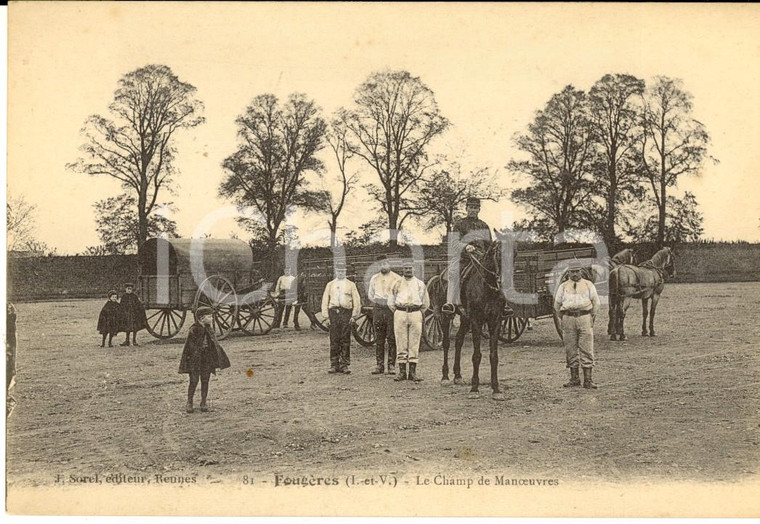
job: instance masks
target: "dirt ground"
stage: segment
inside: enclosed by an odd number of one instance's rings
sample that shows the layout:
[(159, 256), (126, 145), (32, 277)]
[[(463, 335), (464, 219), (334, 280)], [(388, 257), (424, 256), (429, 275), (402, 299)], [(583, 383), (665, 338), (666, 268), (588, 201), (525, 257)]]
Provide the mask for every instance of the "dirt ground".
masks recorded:
[[(629, 341), (612, 343), (605, 334), (607, 311), (596, 320), (597, 391), (561, 387), (567, 378), (562, 349), (551, 320), (538, 321), (515, 344), (501, 344), (499, 374), (506, 393), (506, 402), (491, 401), (489, 386), (481, 386), (482, 398), (469, 401), (468, 386), (440, 386), (442, 351), (421, 352), (420, 383), (395, 383), (389, 375), (371, 376), (375, 351), (352, 342), (352, 375), (328, 375), (328, 334), (310, 329), (303, 315), (303, 331), (281, 330), (257, 338), (235, 334), (222, 343), (233, 365), (212, 378), (210, 396), (212, 412), (185, 414), (186, 376), (176, 373), (187, 327), (172, 341), (158, 342), (144, 331), (140, 336), (141, 347), (100, 348), (95, 326), (102, 300), (18, 304), (17, 405), (8, 422), (8, 486), (52, 485), (57, 474), (196, 474), (202, 482), (240, 481), (244, 476), (266, 478), (276, 473), (299, 475), (360, 472), (415, 473), (494, 473), (560, 479), (620, 481), (651, 479), (739, 482), (760, 472), (760, 322), (760, 283), (667, 285), (659, 306), (655, 339), (640, 336), (641, 306), (632, 305), (626, 325)], [(463, 373), (468, 381), (471, 371), (469, 336), (463, 352)], [(490, 376), (487, 354), (481, 364), (481, 378)]]

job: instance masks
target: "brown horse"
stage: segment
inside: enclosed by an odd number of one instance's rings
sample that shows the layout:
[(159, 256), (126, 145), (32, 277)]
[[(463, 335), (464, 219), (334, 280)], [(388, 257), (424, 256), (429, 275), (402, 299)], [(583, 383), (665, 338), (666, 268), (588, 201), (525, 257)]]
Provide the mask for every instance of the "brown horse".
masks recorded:
[[(643, 312), (642, 331), (643, 336), (655, 336), (654, 320), (657, 304), (664, 287), (665, 278), (675, 276), (675, 261), (673, 252), (670, 248), (666, 247), (657, 252), (651, 259), (637, 266), (626, 264), (617, 266), (610, 272), (609, 281), (610, 319), (608, 330), (611, 340), (625, 340), (624, 325), (625, 316), (631, 299), (641, 299)], [(651, 310), (649, 314), (649, 332), (646, 324), (648, 312), (648, 304), (651, 299)]]
[[(506, 399), (499, 389), (498, 374), (498, 347), (501, 318), (505, 305), (505, 297), (500, 288), (501, 242), (491, 242), (483, 256), (470, 254), (472, 267), (461, 285), (461, 297), (466, 314), (460, 317), (460, 326), (455, 337), (454, 384), (463, 384), (461, 373), (461, 352), (465, 337), (468, 332), (472, 332), (473, 350), (472, 360), (473, 370), (469, 398), (479, 398), (479, 366), (482, 358), (480, 344), (484, 325), (488, 325), (489, 339), (492, 398), (500, 401)], [(448, 354), (450, 343), (450, 325), (453, 318), (444, 314), (442, 319), (443, 347), (442, 385), (449, 384)]]

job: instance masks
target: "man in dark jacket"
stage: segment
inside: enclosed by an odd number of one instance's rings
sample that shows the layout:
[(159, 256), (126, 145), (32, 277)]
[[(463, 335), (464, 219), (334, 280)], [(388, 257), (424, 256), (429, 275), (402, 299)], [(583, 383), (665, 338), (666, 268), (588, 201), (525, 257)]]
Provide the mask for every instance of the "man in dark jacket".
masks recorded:
[(145, 310), (139, 298), (133, 292), (135, 286), (131, 283), (125, 283), (125, 292), (121, 299), (123, 322), (122, 330), (126, 332), (126, 339), (120, 346), (130, 346), (130, 334), (132, 334), (132, 345), (139, 346), (136, 339), (137, 332), (148, 327)]
[(449, 235), (449, 265), (447, 279), (448, 283), (447, 294), (447, 303), (443, 305), (442, 312), (449, 314), (454, 314), (458, 306), (462, 306), (460, 291), (463, 272), (469, 263), (469, 254), (478, 250), (484, 253), (492, 239), (489, 226), (482, 220), (478, 218), (481, 205), (480, 200), (474, 197), (469, 197), (466, 202), (466, 210), (467, 216), (458, 220), (455, 224), (452, 231)]

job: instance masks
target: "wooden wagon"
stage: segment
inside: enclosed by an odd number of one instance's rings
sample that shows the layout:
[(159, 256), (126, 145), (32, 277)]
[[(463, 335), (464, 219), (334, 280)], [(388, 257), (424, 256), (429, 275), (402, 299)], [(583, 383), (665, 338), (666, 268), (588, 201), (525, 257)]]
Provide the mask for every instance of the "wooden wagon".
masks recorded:
[[(513, 268), (510, 287), (510, 277), (506, 275), (507, 288), (512, 287), (517, 293), (537, 295), (538, 300), (525, 303), (507, 293), (507, 302), (503, 316), (499, 338), (502, 342), (511, 343), (519, 339), (531, 319), (553, 318), (555, 327), (561, 338), (559, 319), (554, 316), (552, 291), (565, 276), (565, 270), (557, 271), (558, 264), (569, 259), (586, 259), (594, 257), (594, 249), (590, 247), (557, 250), (517, 252), (513, 259)], [(446, 301), (447, 283), (440, 273), (448, 266), (444, 258), (430, 263), (441, 268), (427, 283), (431, 304), (424, 321), (423, 330), (423, 341), (430, 349), (441, 349), (443, 340), (441, 307)], [(593, 274), (590, 267), (585, 268), (587, 275)]]
[(148, 322), (147, 330), (155, 337), (165, 339), (175, 336), (183, 326), (188, 310), (194, 312), (201, 306), (211, 307), (214, 312), (214, 329), (218, 338), (224, 338), (232, 331), (238, 329), (248, 334), (257, 335), (265, 334), (271, 330), (275, 316), (275, 303), (269, 293), (270, 283), (265, 283), (255, 270), (252, 251), (248, 244), (239, 240), (213, 239), (170, 239), (154, 238), (146, 241), (141, 247), (138, 259), (140, 273), (138, 290), (146, 310)]

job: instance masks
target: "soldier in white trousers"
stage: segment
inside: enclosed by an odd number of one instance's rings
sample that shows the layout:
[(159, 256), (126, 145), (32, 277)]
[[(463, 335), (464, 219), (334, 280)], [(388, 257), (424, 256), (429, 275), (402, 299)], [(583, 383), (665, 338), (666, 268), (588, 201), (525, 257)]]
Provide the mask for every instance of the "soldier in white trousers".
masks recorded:
[(393, 286), (387, 304), (394, 313), (394, 330), (396, 341), (398, 371), (394, 381), (411, 380), (417, 382), (421, 380), (416, 376), (416, 368), (418, 363), (423, 321), (423, 312), (430, 307), (429, 295), (424, 282), (414, 276), (414, 267), (412, 262), (404, 263), (403, 272), (403, 278), (399, 279)]

